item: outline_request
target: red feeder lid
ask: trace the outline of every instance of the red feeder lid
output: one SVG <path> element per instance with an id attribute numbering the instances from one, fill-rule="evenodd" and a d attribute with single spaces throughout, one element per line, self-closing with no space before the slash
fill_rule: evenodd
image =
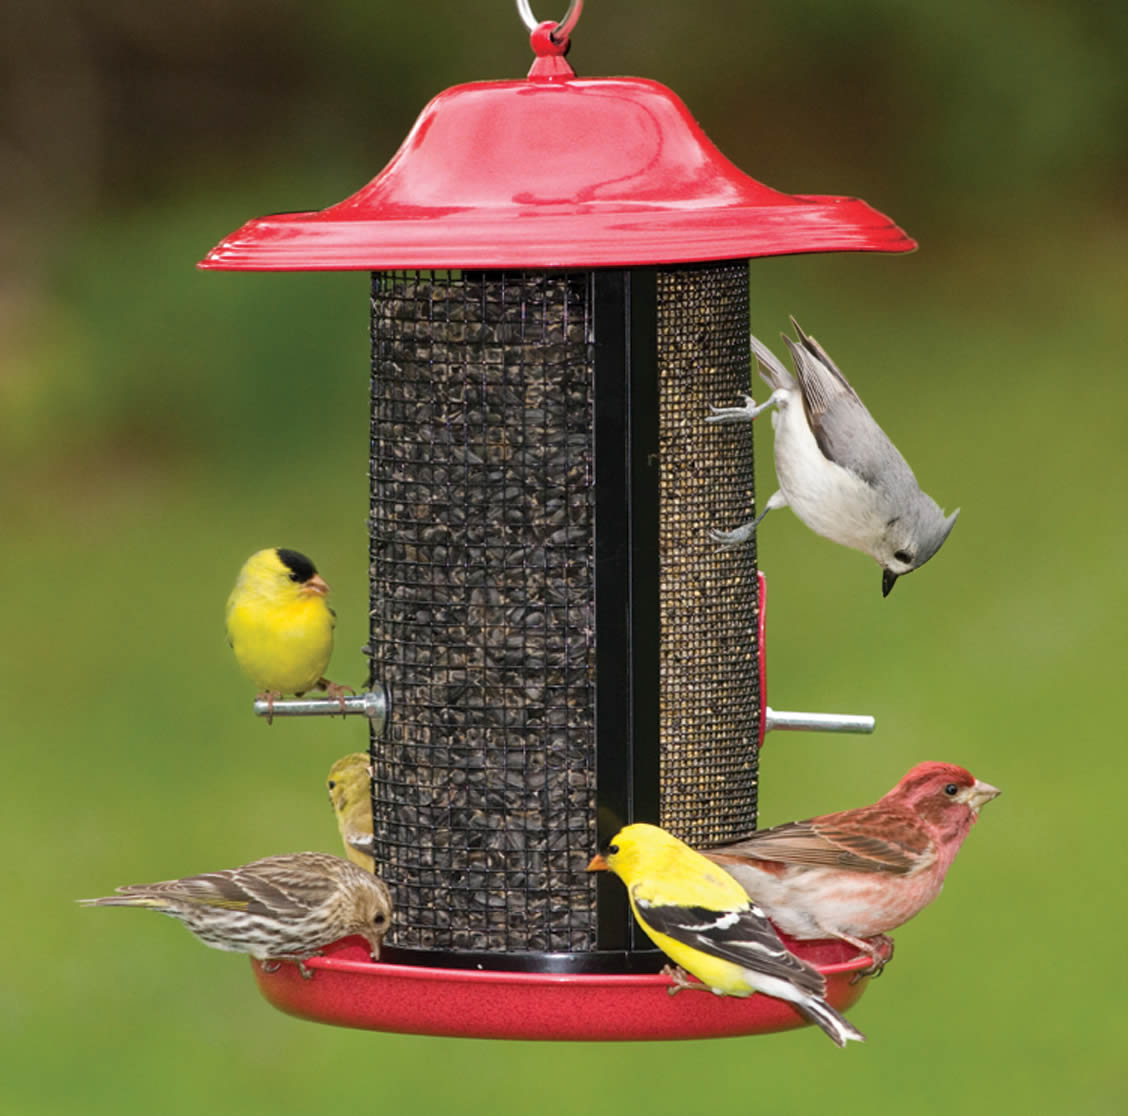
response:
<path id="1" fill-rule="evenodd" d="M 705 261 L 806 252 L 852 250 L 906 252 L 917 246 L 894 222 L 859 199 L 819 195 L 787 195 L 746 176 L 717 150 L 672 90 L 642 78 L 576 78 L 562 56 L 567 46 L 551 40 L 552 23 L 544 23 L 530 37 L 538 57 L 525 81 L 491 81 L 454 86 L 429 102 L 388 167 L 354 195 L 321 211 L 276 214 L 253 219 L 219 243 L 199 265 L 207 269 L 264 271 L 423 268 L 580 268 Z"/>

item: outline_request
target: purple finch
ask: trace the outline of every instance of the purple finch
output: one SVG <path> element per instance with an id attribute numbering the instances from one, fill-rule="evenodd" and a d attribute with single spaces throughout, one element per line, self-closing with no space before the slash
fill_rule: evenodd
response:
<path id="1" fill-rule="evenodd" d="M 877 947 L 862 939 L 879 938 L 911 919 L 939 895 L 947 873 L 982 806 L 1001 792 L 956 765 L 927 762 L 913 767 L 894 788 L 873 805 L 784 824 L 754 833 L 742 840 L 702 852 L 733 875 L 779 929 L 798 940 L 834 938 L 844 941 L 870 956 L 877 971 L 883 966 Z"/>

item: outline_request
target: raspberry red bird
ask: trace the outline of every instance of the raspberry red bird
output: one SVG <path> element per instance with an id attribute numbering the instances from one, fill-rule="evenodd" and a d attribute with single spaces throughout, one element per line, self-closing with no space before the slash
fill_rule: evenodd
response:
<path id="1" fill-rule="evenodd" d="M 912 768 L 897 785 L 873 805 L 779 825 L 703 853 L 734 876 L 779 929 L 798 940 L 837 938 L 870 955 L 878 971 L 882 966 L 878 947 L 864 939 L 881 938 L 915 916 L 938 897 L 951 865 L 984 804 L 999 795 L 999 789 L 975 778 L 964 767 L 927 761 Z"/>

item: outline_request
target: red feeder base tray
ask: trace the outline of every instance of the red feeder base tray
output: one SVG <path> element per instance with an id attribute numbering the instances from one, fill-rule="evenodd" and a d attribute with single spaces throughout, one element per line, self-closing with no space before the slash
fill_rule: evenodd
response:
<path id="1" fill-rule="evenodd" d="M 257 960 L 251 964 L 264 997 L 279 1010 L 312 1021 L 370 1030 L 455 1037 L 584 1041 L 689 1039 L 738 1036 L 788 1030 L 809 1024 L 786 1002 L 759 994 L 745 999 L 688 991 L 669 996 L 670 979 L 662 975 L 569 975 L 427 968 L 370 961 L 363 940 L 349 937 L 306 962 L 313 978 L 303 979 L 296 964 L 282 963 L 276 971 L 266 972 Z M 842 1012 L 859 1000 L 869 978 L 850 983 L 854 974 L 869 967 L 869 959 L 839 941 L 787 942 L 789 947 L 827 976 L 827 1001 Z"/>

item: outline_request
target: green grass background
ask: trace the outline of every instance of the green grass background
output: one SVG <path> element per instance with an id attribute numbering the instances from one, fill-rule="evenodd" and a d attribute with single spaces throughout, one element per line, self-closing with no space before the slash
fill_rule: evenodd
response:
<path id="1" fill-rule="evenodd" d="M 240 562 L 260 545 L 307 549 L 331 584 L 340 619 L 333 677 L 361 682 L 366 600 L 366 276 L 200 274 L 192 266 L 218 238 L 256 212 L 329 204 L 379 169 L 395 144 L 335 165 L 324 153 L 341 135 L 318 136 L 226 178 L 220 155 L 206 172 L 88 213 L 49 242 L 0 364 L 0 571 L 6 668 L 0 675 L 4 769 L 0 818 L 6 852 L 0 1107 L 13 1113 L 300 1113 L 348 1110 L 413 1113 L 796 1112 L 1123 1112 L 1128 1105 L 1123 1049 L 1124 803 L 1125 577 L 1125 218 L 1093 183 L 1124 166 L 1094 143 L 1084 179 L 1025 163 L 1021 202 L 1010 195 L 1006 167 L 1025 133 L 999 129 L 997 150 L 946 179 L 919 181 L 919 147 L 906 124 L 882 150 L 888 181 L 865 192 L 923 240 L 917 255 L 773 258 L 752 263 L 753 330 L 771 340 L 792 311 L 830 349 L 940 504 L 963 514 L 943 553 L 882 601 L 874 563 L 813 536 L 787 511 L 765 521 L 759 555 L 769 579 L 769 693 L 775 707 L 875 713 L 880 728 L 872 738 L 774 734 L 763 753 L 762 823 L 870 802 L 920 759 L 957 761 L 1005 791 L 983 814 L 935 906 L 897 934 L 897 961 L 851 1013 L 870 1041 L 840 1053 L 816 1031 L 682 1044 L 525 1044 L 367 1034 L 308 1024 L 278 1014 L 258 996 L 246 960 L 201 948 L 174 922 L 141 914 L 80 910 L 72 901 L 128 883 L 226 866 L 274 852 L 338 846 L 321 783 L 331 760 L 366 743 L 359 721 L 261 724 L 222 637 L 222 605 Z M 794 171 L 772 175 L 773 106 L 743 124 L 722 112 L 744 96 L 740 70 L 696 78 L 697 102 L 680 89 L 673 45 L 651 66 L 651 38 L 610 40 L 592 10 L 594 71 L 651 73 L 683 92 L 710 133 L 750 172 L 786 189 L 845 193 L 860 172 L 792 137 Z M 458 79 L 524 72 L 521 42 L 499 62 L 436 61 L 411 74 L 367 72 L 401 135 L 427 95 Z M 1060 113 L 1012 40 L 994 62 L 1026 76 L 1047 128 L 1083 133 L 1084 105 Z M 974 137 L 991 107 L 958 98 L 946 110 Z M 760 499 L 774 490 L 768 425 L 758 427 Z M 331 26 L 347 29 L 372 17 L 339 3 Z M 428 23 L 420 13 L 388 34 L 407 41 Z M 780 35 L 784 57 L 801 58 L 804 37 Z M 835 111 L 812 96 L 811 121 Z M 658 27 L 671 27 L 673 7 L 658 6 Z M 807 4 L 816 27 L 832 10 Z"/>

